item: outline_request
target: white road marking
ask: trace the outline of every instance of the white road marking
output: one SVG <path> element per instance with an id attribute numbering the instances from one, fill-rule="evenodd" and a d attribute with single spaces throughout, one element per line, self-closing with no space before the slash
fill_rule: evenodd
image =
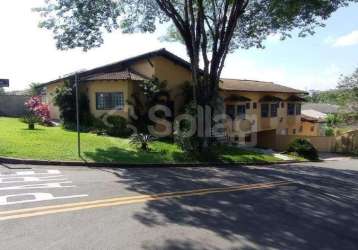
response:
<path id="1" fill-rule="evenodd" d="M 37 184 L 33 184 L 17 186 L 4 187 L 0 187 L 0 191 L 9 190 L 14 190 L 33 189 L 42 189 L 49 188 L 47 189 L 54 188 L 65 188 L 75 187 L 77 186 L 73 185 L 66 186 L 62 184 L 69 184 L 73 182 L 69 181 L 63 181 L 63 182 L 45 183 Z"/>
<path id="2" fill-rule="evenodd" d="M 66 196 L 56 197 L 54 196 L 50 193 L 24 193 L 22 194 L 18 194 L 10 195 L 0 196 L 0 206 L 10 205 L 27 203 L 34 202 L 45 201 L 49 201 L 63 199 L 69 199 L 74 198 L 87 197 L 88 195 L 87 194 L 77 195 Z M 17 197 L 25 197 L 29 196 L 33 199 L 29 199 L 17 201 L 13 201 L 13 202 L 7 200 L 9 199 Z"/>
<path id="3" fill-rule="evenodd" d="M 39 189 L 47 189 L 66 188 L 77 187 L 74 185 L 70 185 L 73 181 L 68 181 L 61 173 L 59 170 L 46 170 L 37 172 L 35 171 L 19 171 L 7 174 L 3 173 L 0 173 L 0 184 L 5 184 L 22 183 L 15 186 L 0 186 L 0 191 L 26 190 Z M 89 196 L 86 194 L 63 196 L 59 196 L 57 197 L 50 193 L 42 192 L 28 192 L 30 193 L 11 194 L 0 196 L 0 206 L 28 203 L 44 201 L 48 201 L 64 199 L 68 199 L 85 197 Z M 45 182 L 43 183 L 35 183 L 31 184 L 31 182 Z"/>
<path id="4" fill-rule="evenodd" d="M 66 179 L 64 178 L 59 178 L 64 176 L 63 175 L 59 175 L 55 176 L 47 176 L 37 177 L 33 176 L 29 177 L 10 177 L 0 178 L 0 184 L 5 183 L 17 183 L 30 182 L 34 182 L 53 181 L 66 181 Z"/>
<path id="5" fill-rule="evenodd" d="M 14 173 L 5 174 L 1 174 L 0 172 L 0 178 L 3 177 L 12 177 L 25 176 L 42 175 L 59 175 L 62 173 L 58 170 L 46 170 L 46 172 L 40 172 L 38 173 L 34 171 L 18 171 Z"/>

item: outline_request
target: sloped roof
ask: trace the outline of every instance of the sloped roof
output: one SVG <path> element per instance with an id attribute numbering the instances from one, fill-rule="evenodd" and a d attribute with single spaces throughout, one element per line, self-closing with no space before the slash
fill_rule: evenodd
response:
<path id="1" fill-rule="evenodd" d="M 224 90 L 242 91 L 249 92 L 262 92 L 283 93 L 304 94 L 306 94 L 306 92 L 301 90 L 295 89 L 278 84 L 271 82 L 267 82 L 250 80 L 230 79 L 221 79 L 220 86 L 221 89 Z"/>
<path id="2" fill-rule="evenodd" d="M 324 121 L 327 116 L 326 114 L 315 110 L 302 110 L 302 118 L 306 120 L 311 121 L 324 122 Z"/>
<path id="3" fill-rule="evenodd" d="M 107 73 L 123 71 L 130 67 L 133 64 L 139 61 L 152 58 L 157 56 L 161 56 L 168 59 L 181 66 L 190 70 L 191 68 L 191 64 L 183 59 L 168 51 L 164 49 L 160 49 L 143 54 L 113 63 L 98 67 L 94 68 L 90 70 L 85 70 L 78 73 L 78 74 L 81 79 L 89 76 L 90 75 Z M 63 77 L 58 78 L 58 79 L 47 82 L 38 86 L 41 87 L 63 80 L 67 79 L 74 78 L 75 74 L 74 72 Z"/>
<path id="4" fill-rule="evenodd" d="M 160 49 L 120 61 L 95 68 L 90 70 L 85 70 L 77 73 L 80 79 L 89 79 L 93 77 L 98 80 L 108 78 L 107 80 L 119 78 L 132 79 L 127 77 L 133 77 L 139 79 L 141 76 L 134 72 L 133 73 L 139 76 L 130 75 L 132 76 L 125 75 L 128 73 L 121 73 L 130 68 L 130 66 L 139 61 L 145 60 L 149 60 L 154 57 L 159 56 L 166 58 L 179 65 L 191 71 L 191 64 L 183 59 L 164 49 Z M 254 81 L 250 80 L 230 79 L 222 79 L 220 83 L 220 87 L 222 90 L 226 90 L 258 92 L 286 93 L 299 94 L 306 94 L 306 92 L 270 82 Z M 74 79 L 76 73 L 72 73 L 52 81 L 47 82 L 38 86 L 41 87 L 63 80 L 70 79 Z"/>
<path id="5" fill-rule="evenodd" d="M 115 72 L 106 73 L 102 73 L 90 75 L 82 78 L 81 80 L 87 81 L 102 80 L 138 80 L 136 81 L 146 80 L 147 78 L 137 73 L 132 72 L 131 70 L 127 69 L 127 70 Z"/>
<path id="6" fill-rule="evenodd" d="M 327 114 L 332 113 L 338 113 L 339 107 L 338 105 L 335 105 L 323 103 L 304 103 L 302 107 L 302 110 L 312 110 L 319 111 L 319 112 Z"/>

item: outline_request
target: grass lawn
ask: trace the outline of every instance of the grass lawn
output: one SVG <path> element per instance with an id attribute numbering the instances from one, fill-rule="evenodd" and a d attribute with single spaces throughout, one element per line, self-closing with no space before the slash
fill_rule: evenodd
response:
<path id="1" fill-rule="evenodd" d="M 19 158 L 43 160 L 81 161 L 98 162 L 137 163 L 171 163 L 188 162 L 182 150 L 172 143 L 158 141 L 151 143 L 151 152 L 144 152 L 138 151 L 129 144 L 129 140 L 125 139 L 103 136 L 99 136 L 89 133 L 82 133 L 81 138 L 82 158 L 77 157 L 77 133 L 65 130 L 59 127 L 45 127 L 36 125 L 36 130 L 28 130 L 27 125 L 14 118 L 8 118 L 0 117 L 0 156 Z M 228 147 L 222 150 L 221 155 L 222 162 L 269 162 L 278 161 L 278 159 L 272 156 Z"/>

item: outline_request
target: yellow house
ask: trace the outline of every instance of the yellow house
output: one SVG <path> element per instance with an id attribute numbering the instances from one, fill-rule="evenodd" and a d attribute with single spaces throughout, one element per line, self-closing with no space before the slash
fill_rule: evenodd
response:
<path id="1" fill-rule="evenodd" d="M 129 109 L 127 102 L 134 92 L 138 91 L 138 82 L 155 77 L 162 81 L 167 81 L 167 88 L 173 103 L 174 116 L 178 113 L 185 99 L 182 95 L 182 87 L 184 82 L 191 81 L 190 63 L 165 50 L 161 49 L 118 62 L 79 73 L 81 91 L 87 94 L 91 112 L 94 116 L 98 117 L 110 111 L 112 115 L 120 115 L 127 118 Z M 301 125 L 301 104 L 303 100 L 300 96 L 306 92 L 269 82 L 264 82 L 233 79 L 222 79 L 220 83 L 220 95 L 223 99 L 225 104 L 225 112 L 230 119 L 225 123 L 225 136 L 232 141 L 238 141 L 243 138 L 249 142 L 255 137 L 259 142 L 264 141 L 271 136 L 278 134 L 287 135 L 298 133 Z M 43 98 L 49 106 L 51 119 L 60 119 L 59 109 L 52 103 L 53 94 L 57 88 L 63 84 L 66 79 L 73 78 L 74 74 L 46 83 L 41 86 L 43 90 Z"/>

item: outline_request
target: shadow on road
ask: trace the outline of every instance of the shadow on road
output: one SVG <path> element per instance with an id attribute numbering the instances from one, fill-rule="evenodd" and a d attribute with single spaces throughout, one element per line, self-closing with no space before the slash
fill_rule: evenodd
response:
<path id="1" fill-rule="evenodd" d="M 148 202 L 144 210 L 135 215 L 135 219 L 152 228 L 165 226 L 172 223 L 185 226 L 208 230 L 233 244 L 240 243 L 241 249 L 253 249 L 253 245 L 260 249 L 269 247 L 281 249 L 356 249 L 358 245 L 358 172 L 329 169 L 314 167 L 305 167 L 292 165 L 269 168 L 259 168 L 251 169 L 243 167 L 229 168 L 184 168 L 121 170 L 117 172 L 121 183 L 125 183 L 129 190 L 141 193 L 159 193 L 168 191 L 189 190 L 200 188 L 219 187 L 249 183 L 269 182 L 279 180 L 285 180 L 295 182 L 291 185 L 264 190 L 254 190 L 226 193 L 196 197 L 179 198 Z M 206 247 L 196 242 L 173 238 L 162 245 L 144 245 L 144 249 L 214 249 L 214 247 Z"/>

